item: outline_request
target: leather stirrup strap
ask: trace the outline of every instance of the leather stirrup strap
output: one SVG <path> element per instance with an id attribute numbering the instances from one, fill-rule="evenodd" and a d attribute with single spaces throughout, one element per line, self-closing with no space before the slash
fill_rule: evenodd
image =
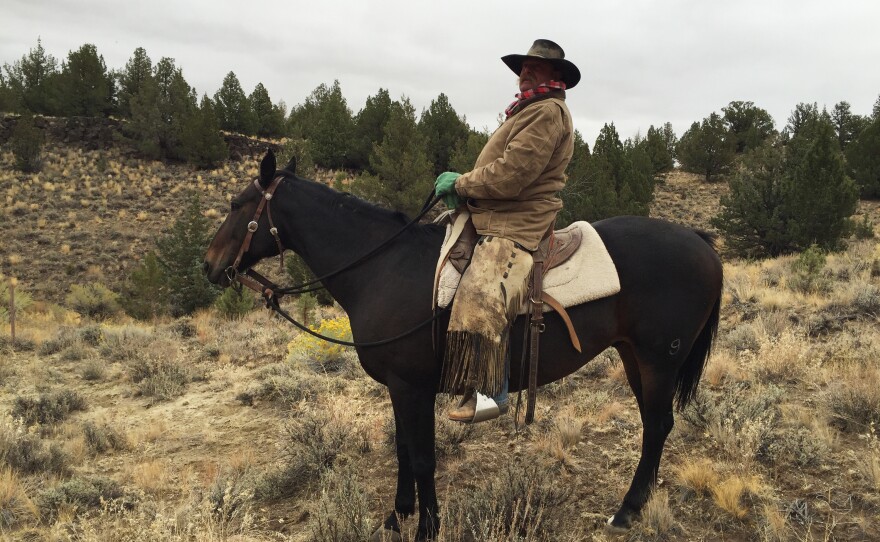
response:
<path id="1" fill-rule="evenodd" d="M 532 289 L 530 296 L 532 307 L 530 323 L 529 377 L 527 399 L 527 406 L 524 423 L 529 424 L 533 422 L 536 404 L 537 380 L 539 353 L 539 335 L 544 331 L 542 291 L 543 271 L 543 258 L 539 258 L 540 261 L 535 261 L 533 266 Z"/>
<path id="2" fill-rule="evenodd" d="M 561 303 L 546 292 L 542 292 L 541 299 L 561 316 L 568 330 L 572 345 L 578 353 L 582 352 L 578 336 L 567 312 Z"/>

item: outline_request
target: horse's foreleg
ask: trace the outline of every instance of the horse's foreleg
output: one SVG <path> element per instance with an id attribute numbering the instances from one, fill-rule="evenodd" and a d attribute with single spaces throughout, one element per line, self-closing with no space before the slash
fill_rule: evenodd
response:
<path id="1" fill-rule="evenodd" d="M 629 528 L 647 501 L 656 483 L 662 452 L 666 439 L 674 424 L 672 405 L 675 388 L 675 374 L 671 367 L 647 366 L 643 363 L 637 365 L 635 357 L 621 349 L 621 354 L 625 364 L 628 379 L 638 401 L 643 427 L 641 456 L 630 487 L 624 498 L 620 508 L 607 522 L 613 527 Z"/>
<path id="2" fill-rule="evenodd" d="M 402 436 L 400 417 L 395 411 L 395 440 L 398 465 L 398 475 L 394 509 L 383 524 L 382 530 L 396 533 L 400 532 L 399 519 L 409 517 L 415 513 L 416 495 L 416 485 L 406 441 Z"/>
<path id="3" fill-rule="evenodd" d="M 416 540 L 427 540 L 433 538 L 439 531 L 438 505 L 434 478 L 436 467 L 435 451 L 434 414 L 435 395 L 433 390 L 417 388 L 404 383 L 388 383 L 397 423 L 398 457 L 401 472 L 407 466 L 411 477 L 406 478 L 402 472 L 398 478 L 398 496 L 395 503 L 395 507 L 412 503 L 414 499 L 410 495 L 413 479 L 418 493 L 419 520 Z"/>

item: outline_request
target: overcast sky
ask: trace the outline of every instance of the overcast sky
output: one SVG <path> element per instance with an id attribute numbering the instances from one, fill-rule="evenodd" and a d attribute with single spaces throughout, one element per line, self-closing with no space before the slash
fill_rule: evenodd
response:
<path id="1" fill-rule="evenodd" d="M 14 63 L 42 40 L 43 48 L 60 62 L 86 42 L 94 44 L 110 69 L 122 69 L 137 47 L 144 47 L 154 64 L 162 57 L 172 57 L 196 92 L 213 96 L 229 71 L 234 71 L 247 94 L 261 81 L 275 102 L 283 100 L 289 107 L 301 103 L 318 85 L 338 80 L 350 109 L 356 114 L 379 88 L 386 88 L 393 99 L 406 95 L 419 113 L 442 92 L 472 127 L 495 129 L 498 115 L 517 93 L 515 77 L 499 58 L 508 53 L 525 53 L 536 38 L 548 38 L 560 44 L 582 73 L 581 83 L 567 95 L 576 126 L 591 147 L 603 124 L 613 122 L 623 139 L 669 121 L 679 136 L 692 124 L 736 100 L 748 100 L 769 111 L 780 130 L 797 103 L 810 101 L 830 109 L 839 101 L 848 101 L 856 114 L 869 114 L 880 93 L 880 0 L 582 0 L 567 2 L 473 0 L 434 2 L 415 0 L 340 1 L 336 0 L 152 0 L 144 3 L 115 0 L 2 0 L 0 7 L 0 63 Z"/>

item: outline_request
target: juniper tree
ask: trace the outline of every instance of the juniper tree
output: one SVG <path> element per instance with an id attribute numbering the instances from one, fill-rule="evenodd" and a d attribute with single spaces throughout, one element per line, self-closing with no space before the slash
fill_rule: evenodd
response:
<path id="1" fill-rule="evenodd" d="M 145 256 L 142 262 L 131 272 L 124 285 L 120 303 L 124 311 L 129 315 L 140 320 L 146 320 L 169 313 L 169 292 L 167 279 L 157 255 L 154 251 L 150 251 Z"/>
<path id="2" fill-rule="evenodd" d="M 8 83 L 20 104 L 28 110 L 36 114 L 53 115 L 57 113 L 59 108 L 57 83 L 58 67 L 56 59 L 51 55 L 47 55 L 38 37 L 36 47 L 32 49 L 18 61 L 14 62 L 12 66 L 4 65 Z"/>
<path id="3" fill-rule="evenodd" d="M 661 129 L 656 129 L 652 124 L 648 130 L 646 138 L 642 142 L 644 150 L 651 162 L 654 174 L 664 173 L 672 170 L 674 164 L 672 155 L 669 150 L 666 139 Z"/>
<path id="4" fill-rule="evenodd" d="M 293 109 L 288 122 L 291 135 L 309 140 L 314 160 L 318 166 L 326 168 L 340 168 L 348 165 L 353 143 L 354 120 L 341 91 L 338 79 L 329 87 L 324 84 L 319 85 L 305 101 L 305 103 Z"/>
<path id="5" fill-rule="evenodd" d="M 127 62 L 124 70 L 117 75 L 118 83 L 118 108 L 121 115 L 130 118 L 132 115 L 132 101 L 140 92 L 143 87 L 152 77 L 152 63 L 144 48 L 138 47 L 133 53 Z"/>
<path id="6" fill-rule="evenodd" d="M 40 170 L 42 166 L 42 151 L 45 140 L 45 136 L 42 130 L 36 127 L 32 113 L 26 111 L 18 120 L 8 141 L 15 159 L 16 168 L 24 172 L 35 172 Z"/>
<path id="7" fill-rule="evenodd" d="M 228 158 L 229 150 L 221 133 L 212 101 L 204 94 L 200 106 L 192 111 L 185 119 L 181 139 L 183 154 L 188 162 L 199 168 L 208 169 L 215 168 Z"/>
<path id="8" fill-rule="evenodd" d="M 758 148 L 770 137 L 775 133 L 773 119 L 767 111 L 757 106 L 751 101 L 731 101 L 727 107 L 722 108 L 724 118 L 736 147 L 736 153 L 741 154 L 748 150 Z"/>
<path id="9" fill-rule="evenodd" d="M 449 165 L 451 152 L 459 141 L 466 140 L 468 136 L 468 127 L 464 119 L 457 114 L 445 94 L 441 93 L 436 99 L 432 100 L 428 109 L 424 110 L 419 121 L 418 126 L 425 140 L 428 158 L 433 164 L 433 174 L 437 175 L 451 169 Z"/>
<path id="10" fill-rule="evenodd" d="M 845 153 L 852 177 L 856 182 L 863 197 L 868 198 L 880 198 L 880 115 L 875 115 L 873 119 L 846 149 Z"/>
<path id="11" fill-rule="evenodd" d="M 849 103 L 845 101 L 841 101 L 835 105 L 830 115 L 837 136 L 838 144 L 841 150 L 845 151 L 847 147 L 869 123 L 871 119 L 866 119 L 858 115 L 851 112 L 851 107 Z"/>
<path id="12" fill-rule="evenodd" d="M 107 70 L 103 57 L 98 54 L 96 46 L 92 44 L 85 44 L 78 49 L 69 53 L 66 62 L 62 63 L 62 68 L 59 78 L 60 112 L 65 115 L 72 116 L 102 116 L 109 115 L 112 110 L 115 90 L 113 79 Z"/>
<path id="13" fill-rule="evenodd" d="M 487 143 L 489 138 L 489 134 L 485 132 L 478 132 L 470 130 L 466 139 L 457 141 L 449 157 L 449 170 L 457 172 L 465 172 L 469 171 L 473 168 L 480 153 Z"/>
<path id="14" fill-rule="evenodd" d="M 369 95 L 364 106 L 354 119 L 352 146 L 352 165 L 360 169 L 366 169 L 371 173 L 376 174 L 370 168 L 369 158 L 375 145 L 381 143 L 384 136 L 384 127 L 388 120 L 392 101 L 387 90 L 380 88 L 374 97 Z"/>
<path id="15" fill-rule="evenodd" d="M 174 317 L 193 313 L 197 309 L 210 306 L 214 301 L 218 293 L 217 288 L 208 281 L 202 269 L 202 262 L 210 240 L 211 226 L 209 221 L 202 213 L 201 204 L 197 193 L 192 193 L 187 199 L 186 205 L 171 227 L 159 240 L 157 244 L 158 250 L 157 255 L 167 281 L 171 313 Z"/>
<path id="16" fill-rule="evenodd" d="M 694 122 L 688 131 L 683 134 L 676 147 L 676 154 L 684 170 L 704 175 L 706 182 L 710 182 L 713 176 L 726 174 L 734 161 L 736 145 L 722 117 L 714 112 L 700 123 Z"/>
<path id="17" fill-rule="evenodd" d="M 426 153 L 424 140 L 416 124 L 415 111 L 408 98 L 404 97 L 401 101 L 392 103 L 389 119 L 384 128 L 382 142 L 376 146 L 370 159 L 371 167 L 378 174 L 374 175 L 365 174 L 358 178 L 352 190 L 368 199 L 412 216 L 418 213 L 421 205 L 432 188 L 433 178 L 431 165 Z"/>
<path id="18" fill-rule="evenodd" d="M 273 104 L 267 90 L 262 83 L 258 83 L 252 93 L 248 97 L 249 107 L 253 116 L 256 136 L 278 138 L 284 136 L 285 126 L 285 108 L 283 104 Z"/>
<path id="19" fill-rule="evenodd" d="M 249 101 L 242 88 L 236 75 L 231 71 L 225 76 L 221 88 L 214 94 L 215 111 L 220 128 L 227 131 L 250 135 L 254 134 L 256 130 L 256 121 Z"/>

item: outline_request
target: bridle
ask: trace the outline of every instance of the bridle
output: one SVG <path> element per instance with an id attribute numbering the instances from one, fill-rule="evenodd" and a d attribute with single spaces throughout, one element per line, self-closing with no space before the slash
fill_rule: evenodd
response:
<path id="1" fill-rule="evenodd" d="M 274 238 L 279 251 L 280 265 L 282 272 L 284 268 L 284 249 L 277 229 L 272 218 L 270 202 L 274 195 L 275 191 L 283 179 L 284 175 L 277 175 L 266 189 L 263 189 L 259 178 L 255 180 L 253 184 L 262 195 L 252 219 L 247 226 L 247 232 L 234 261 L 225 271 L 227 278 L 232 282 L 236 282 L 259 293 L 267 298 L 273 298 L 279 296 L 276 292 L 279 287 L 252 269 L 248 269 L 243 273 L 239 271 L 239 266 L 244 255 L 249 249 L 254 234 L 259 228 L 259 221 L 265 207 L 270 227 L 269 232 Z"/>
<path id="2" fill-rule="evenodd" d="M 246 235 L 232 265 L 227 268 L 225 272 L 231 283 L 237 283 L 258 293 L 265 299 L 266 306 L 300 329 L 314 336 L 336 344 L 360 347 L 385 345 L 409 335 L 436 320 L 449 310 L 436 311 L 432 317 L 411 329 L 391 338 L 367 342 L 350 342 L 322 335 L 295 320 L 279 306 L 280 297 L 286 294 L 298 294 L 318 290 L 323 286 L 310 287 L 357 265 L 376 254 L 423 217 L 440 201 L 441 197 L 431 194 L 423 206 L 421 212 L 400 230 L 378 246 L 352 262 L 332 272 L 304 283 L 285 288 L 281 288 L 265 277 L 250 268 L 243 272 L 239 271 L 239 266 L 244 255 L 248 251 L 254 234 L 259 228 L 259 221 L 265 207 L 270 228 L 269 232 L 274 238 L 279 251 L 281 270 L 284 271 L 284 248 L 272 218 L 270 203 L 275 191 L 289 171 L 281 169 L 269 186 L 264 191 L 258 177 L 253 183 L 262 196 L 252 219 L 248 224 Z"/>

